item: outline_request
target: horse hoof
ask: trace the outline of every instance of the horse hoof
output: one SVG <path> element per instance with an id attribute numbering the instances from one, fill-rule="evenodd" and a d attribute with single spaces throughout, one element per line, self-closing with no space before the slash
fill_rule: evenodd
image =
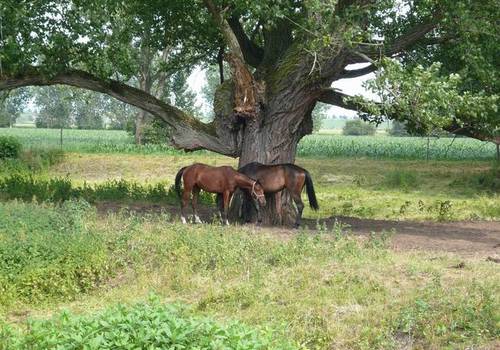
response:
<path id="1" fill-rule="evenodd" d="M 294 224 L 293 228 L 296 229 L 298 229 L 300 226 L 300 224 L 296 224 L 298 223 Z"/>
<path id="2" fill-rule="evenodd" d="M 181 220 L 182 224 L 187 224 L 187 222 L 185 218 L 181 216 Z"/>
<path id="3" fill-rule="evenodd" d="M 198 224 L 202 224 L 203 223 L 200 218 L 196 215 L 195 216 L 195 223 Z"/>

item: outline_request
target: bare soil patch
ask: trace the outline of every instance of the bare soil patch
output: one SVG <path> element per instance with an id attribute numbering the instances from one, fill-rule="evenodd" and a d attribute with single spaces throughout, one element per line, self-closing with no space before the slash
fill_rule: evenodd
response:
<path id="1" fill-rule="evenodd" d="M 395 233 L 391 240 L 391 247 L 396 250 L 420 250 L 453 252 L 462 255 L 478 255 L 493 258 L 487 260 L 492 261 L 500 258 L 500 221 L 466 221 L 444 222 L 379 220 L 339 216 L 319 219 L 320 224 L 332 228 L 336 222 L 347 226 L 349 231 L 356 235 L 366 236 L 373 232 L 378 233 L 384 231 L 394 231 Z M 139 214 L 156 213 L 168 213 L 173 219 L 179 216 L 179 210 L 177 206 L 136 202 L 130 203 L 102 202 L 96 205 L 98 212 L 102 214 L 124 210 Z M 212 207 L 201 206 L 200 211 L 200 216 L 204 222 L 213 222 L 215 211 Z M 282 236 L 295 234 L 296 229 L 286 227 L 276 228 L 266 227 L 262 229 Z M 313 231 L 317 225 L 317 221 L 313 219 L 304 219 L 303 224 Z"/>

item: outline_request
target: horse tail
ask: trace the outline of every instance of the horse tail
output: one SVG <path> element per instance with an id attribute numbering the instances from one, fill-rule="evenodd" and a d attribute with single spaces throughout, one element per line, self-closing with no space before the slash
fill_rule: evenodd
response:
<path id="1" fill-rule="evenodd" d="M 305 173 L 305 179 L 306 191 L 308 196 L 310 207 L 314 210 L 318 210 L 319 208 L 314 188 L 312 179 L 310 173 L 304 169 Z"/>
<path id="2" fill-rule="evenodd" d="M 182 176 L 184 172 L 187 167 L 184 167 L 180 169 L 176 175 L 175 180 L 175 189 L 177 194 L 181 199 L 181 184 Z"/>

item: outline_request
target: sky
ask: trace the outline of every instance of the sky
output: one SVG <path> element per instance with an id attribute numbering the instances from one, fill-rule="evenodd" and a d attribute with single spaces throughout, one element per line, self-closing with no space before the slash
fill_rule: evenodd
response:
<path id="1" fill-rule="evenodd" d="M 342 79 L 335 82 L 331 86 L 348 95 L 353 95 L 360 94 L 369 98 L 374 98 L 374 95 L 368 91 L 362 86 L 363 82 L 374 77 L 373 73 L 361 77 L 349 79 Z M 205 83 L 205 72 L 199 67 L 197 67 L 190 76 L 187 81 L 189 86 L 197 95 L 197 104 L 201 106 L 205 110 L 212 107 L 205 103 L 201 96 L 201 90 Z M 343 116 L 355 117 L 358 114 L 354 111 L 348 110 L 335 106 L 331 106 L 327 114 L 329 118 L 333 118 Z M 357 69 L 362 68 L 368 64 L 362 63 L 360 64 L 354 64 L 347 66 L 347 69 Z"/>

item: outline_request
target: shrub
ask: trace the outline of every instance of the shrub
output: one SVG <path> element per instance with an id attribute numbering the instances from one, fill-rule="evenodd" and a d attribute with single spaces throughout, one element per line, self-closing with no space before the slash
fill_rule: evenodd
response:
<path id="1" fill-rule="evenodd" d="M 350 120 L 346 121 L 346 123 L 343 129 L 343 134 L 346 135 L 360 136 L 361 135 L 374 135 L 376 131 L 376 127 L 372 124 L 363 121 L 359 119 L 355 119 L 357 120 Z"/>
<path id="2" fill-rule="evenodd" d="M 0 159 L 17 158 L 18 158 L 19 155 L 21 151 L 21 145 L 20 141 L 16 138 L 11 136 L 0 136 Z"/>
<path id="3" fill-rule="evenodd" d="M 276 339 L 271 331 L 252 328 L 237 322 L 230 322 L 226 324 L 220 324 L 208 317 L 192 316 L 181 306 L 163 305 L 157 300 L 153 299 L 146 303 L 139 303 L 131 306 L 119 305 L 93 315 L 80 316 L 64 313 L 48 321 L 31 321 L 24 332 L 17 332 L 4 325 L 0 333 L 0 341 L 10 349 L 117 349 L 238 349 L 242 350 L 251 349 L 297 349 L 285 340 Z"/>
<path id="4" fill-rule="evenodd" d="M 406 126 L 404 122 L 394 121 L 393 120 L 391 128 L 388 130 L 388 134 L 392 136 L 410 136 L 407 131 L 406 128 Z"/>

